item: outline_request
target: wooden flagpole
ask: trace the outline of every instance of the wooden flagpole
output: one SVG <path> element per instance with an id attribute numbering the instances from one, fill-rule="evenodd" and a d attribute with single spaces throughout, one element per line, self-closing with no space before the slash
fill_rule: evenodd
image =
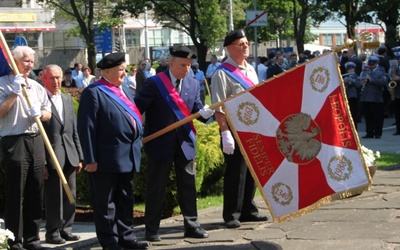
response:
<path id="1" fill-rule="evenodd" d="M 143 144 L 148 142 L 168 132 L 185 124 L 201 116 L 200 113 L 197 112 L 197 113 L 191 115 L 168 126 L 144 138 L 143 138 L 142 142 Z M 224 101 L 222 101 L 220 102 L 215 104 L 209 107 L 211 109 L 215 109 L 223 105 Z"/>
<path id="2" fill-rule="evenodd" d="M 209 96 L 211 96 L 211 94 L 208 83 L 207 79 L 205 79 L 205 85 Z"/>
<path id="3" fill-rule="evenodd" d="M 69 201 L 72 205 L 75 201 L 64 175 L 57 158 L 42 124 L 39 117 L 35 116 L 34 119 L 38 127 L 43 140 L 46 147 L 54 164 L 56 170 L 62 183 L 62 185 L 65 191 Z M 2 32 L 0 30 L 0 41 L 9 59 L 14 75 L 18 75 L 19 73 L 18 67 L 13 59 L 12 55 L 5 40 Z M 31 108 L 32 104 L 25 85 L 22 85 L 22 92 L 27 102 L 29 108 Z"/>

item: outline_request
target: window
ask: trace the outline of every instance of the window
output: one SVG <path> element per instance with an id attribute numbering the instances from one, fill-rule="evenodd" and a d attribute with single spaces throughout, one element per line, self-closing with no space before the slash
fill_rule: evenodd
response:
<path id="1" fill-rule="evenodd" d="M 140 30 L 134 29 L 127 30 L 126 28 L 125 32 L 125 36 L 126 44 L 127 47 L 138 46 L 140 45 Z"/>
<path id="2" fill-rule="evenodd" d="M 323 45 L 328 46 L 332 46 L 332 34 L 323 34 L 322 41 Z"/>

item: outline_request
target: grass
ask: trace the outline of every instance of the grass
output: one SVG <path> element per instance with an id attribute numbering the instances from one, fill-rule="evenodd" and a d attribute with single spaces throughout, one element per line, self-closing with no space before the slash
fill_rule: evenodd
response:
<path id="1" fill-rule="evenodd" d="M 400 154 L 390 153 L 382 153 L 380 158 L 376 159 L 376 163 L 377 162 L 379 167 L 384 167 L 391 166 L 395 165 L 400 164 Z"/>

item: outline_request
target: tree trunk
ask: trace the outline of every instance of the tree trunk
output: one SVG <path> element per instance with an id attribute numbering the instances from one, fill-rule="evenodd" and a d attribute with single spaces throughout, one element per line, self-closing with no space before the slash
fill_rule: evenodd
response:
<path id="1" fill-rule="evenodd" d="M 196 43 L 195 45 L 197 50 L 197 60 L 199 64 L 200 69 L 201 69 L 205 72 L 203 69 L 207 67 L 206 60 L 207 53 L 208 49 L 204 44 L 200 43 Z"/>

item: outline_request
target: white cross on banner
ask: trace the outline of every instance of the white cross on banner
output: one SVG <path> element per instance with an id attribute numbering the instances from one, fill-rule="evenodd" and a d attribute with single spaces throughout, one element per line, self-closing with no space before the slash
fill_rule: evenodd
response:
<path id="1" fill-rule="evenodd" d="M 371 178 L 362 155 L 359 139 L 353 124 L 345 94 L 345 88 L 338 70 L 337 56 L 332 52 L 279 75 L 273 79 L 260 84 L 225 102 L 223 107 L 230 126 L 253 177 L 263 196 L 275 221 L 284 221 L 308 213 L 333 200 L 344 198 L 361 193 L 371 187 Z"/>

